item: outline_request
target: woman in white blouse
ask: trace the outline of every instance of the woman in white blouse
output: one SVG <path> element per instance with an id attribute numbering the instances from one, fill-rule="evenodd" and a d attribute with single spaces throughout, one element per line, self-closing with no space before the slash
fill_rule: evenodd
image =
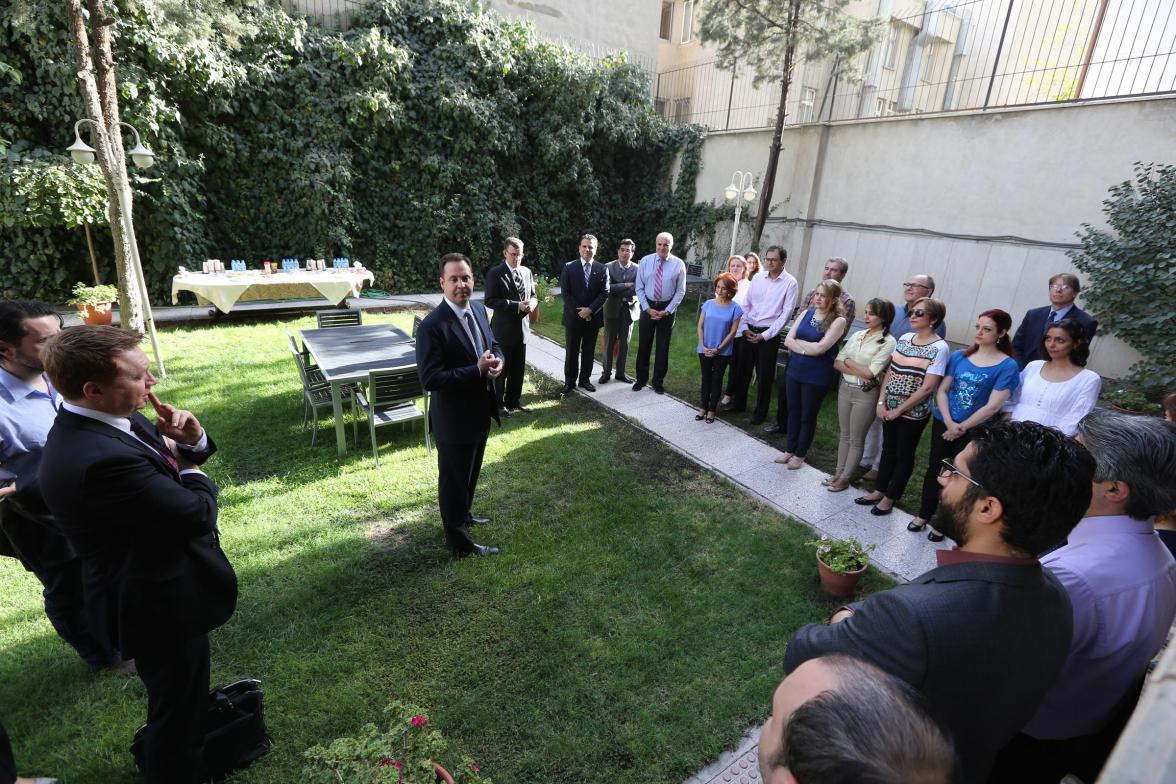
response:
<path id="1" fill-rule="evenodd" d="M 1073 436 L 1077 431 L 1078 422 L 1095 407 L 1101 388 L 1101 380 L 1098 375 L 1085 367 L 1089 354 L 1089 344 L 1084 327 L 1074 319 L 1066 318 L 1049 327 L 1042 339 L 1042 353 L 1048 356 L 1048 360 L 1038 360 L 1028 363 L 1021 373 L 1020 387 L 1005 406 L 1006 416 L 1015 421 L 1032 421 L 1059 429 L 1068 436 Z"/>

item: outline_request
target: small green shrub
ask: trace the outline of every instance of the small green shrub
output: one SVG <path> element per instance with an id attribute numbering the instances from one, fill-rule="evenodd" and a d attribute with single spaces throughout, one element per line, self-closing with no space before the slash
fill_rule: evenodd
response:
<path id="1" fill-rule="evenodd" d="M 823 538 L 816 540 L 810 540 L 806 544 L 814 549 L 819 559 L 832 570 L 842 574 L 858 570 L 868 565 L 869 555 L 877 545 L 863 545 L 854 537 L 846 539 Z"/>

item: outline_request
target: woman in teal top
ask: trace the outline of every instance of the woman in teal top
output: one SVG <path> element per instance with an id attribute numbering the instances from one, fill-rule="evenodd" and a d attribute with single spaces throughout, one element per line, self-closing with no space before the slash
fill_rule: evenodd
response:
<path id="1" fill-rule="evenodd" d="M 950 358 L 944 377 L 937 390 L 928 467 L 923 484 L 920 512 L 907 526 L 913 533 L 922 530 L 938 508 L 940 486 L 938 481 L 943 459 L 953 460 L 963 449 L 970 439 L 969 431 L 974 427 L 990 421 L 999 415 L 1001 407 L 1020 383 L 1019 366 L 1013 357 L 1009 331 L 1012 322 L 1009 313 L 999 309 L 991 309 L 980 314 L 975 325 L 975 343 L 967 349 L 954 352 Z M 932 541 L 942 541 L 944 536 L 932 528 L 927 537 Z"/>
<path id="2" fill-rule="evenodd" d="M 732 345 L 743 311 L 733 300 L 739 286 L 734 276 L 724 271 L 714 278 L 715 298 L 704 303 L 701 309 L 697 326 L 698 350 L 701 371 L 700 408 L 695 420 L 713 423 L 722 392 L 723 376 L 733 354 Z"/>

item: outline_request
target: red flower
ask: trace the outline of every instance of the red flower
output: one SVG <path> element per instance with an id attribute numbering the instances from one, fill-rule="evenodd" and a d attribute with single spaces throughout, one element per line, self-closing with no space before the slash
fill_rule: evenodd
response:
<path id="1" fill-rule="evenodd" d="M 475 773 L 479 772 L 479 766 L 475 763 L 471 763 L 471 771 Z"/>
<path id="2" fill-rule="evenodd" d="M 388 757 L 384 757 L 379 760 L 378 764 L 381 768 L 392 764 L 392 760 Z"/>
<path id="3" fill-rule="evenodd" d="M 392 766 L 397 769 L 402 769 L 403 765 L 401 761 L 396 761 L 392 763 Z"/>
<path id="4" fill-rule="evenodd" d="M 411 725 L 414 727 L 422 727 L 426 725 L 428 721 L 426 717 L 419 715 L 414 715 L 411 720 Z"/>

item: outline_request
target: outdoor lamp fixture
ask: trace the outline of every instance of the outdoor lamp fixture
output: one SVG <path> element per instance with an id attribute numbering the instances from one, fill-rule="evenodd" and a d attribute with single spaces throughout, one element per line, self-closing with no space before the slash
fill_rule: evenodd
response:
<path id="1" fill-rule="evenodd" d="M 735 213 L 731 237 L 731 243 L 729 256 L 735 254 L 735 247 L 741 212 L 745 202 L 749 205 L 754 202 L 758 194 L 753 185 L 755 176 L 750 172 L 735 171 L 731 182 L 724 191 L 727 201 L 735 203 Z"/>
<path id="2" fill-rule="evenodd" d="M 80 130 L 81 123 L 93 123 L 90 119 L 82 118 L 75 123 L 75 142 L 67 149 L 74 161 L 80 164 L 92 164 L 95 160 L 96 150 L 81 139 Z M 139 133 L 133 125 L 120 121 L 119 125 L 130 129 L 135 136 L 135 145 L 129 152 L 132 160 L 137 168 L 146 169 L 152 166 L 154 161 L 154 153 L 142 143 Z"/>
<path id="3" fill-rule="evenodd" d="M 137 295 L 143 310 L 145 324 L 153 348 L 159 377 L 167 378 L 160 350 L 132 219 L 131 191 L 125 170 L 115 173 L 116 193 L 110 195 L 117 197 L 120 208 L 122 229 L 129 246 L 131 264 L 138 283 Z M 67 150 L 74 161 L 80 164 L 91 164 L 95 162 L 96 150 L 81 139 L 80 130 L 83 123 L 96 124 L 92 119 L 83 118 L 74 123 L 75 141 Z M 130 129 L 135 139 L 135 146 L 128 152 L 136 168 L 146 169 L 152 166 L 155 156 L 142 142 L 139 132 L 134 126 L 126 122 L 120 122 L 118 126 Z"/>

